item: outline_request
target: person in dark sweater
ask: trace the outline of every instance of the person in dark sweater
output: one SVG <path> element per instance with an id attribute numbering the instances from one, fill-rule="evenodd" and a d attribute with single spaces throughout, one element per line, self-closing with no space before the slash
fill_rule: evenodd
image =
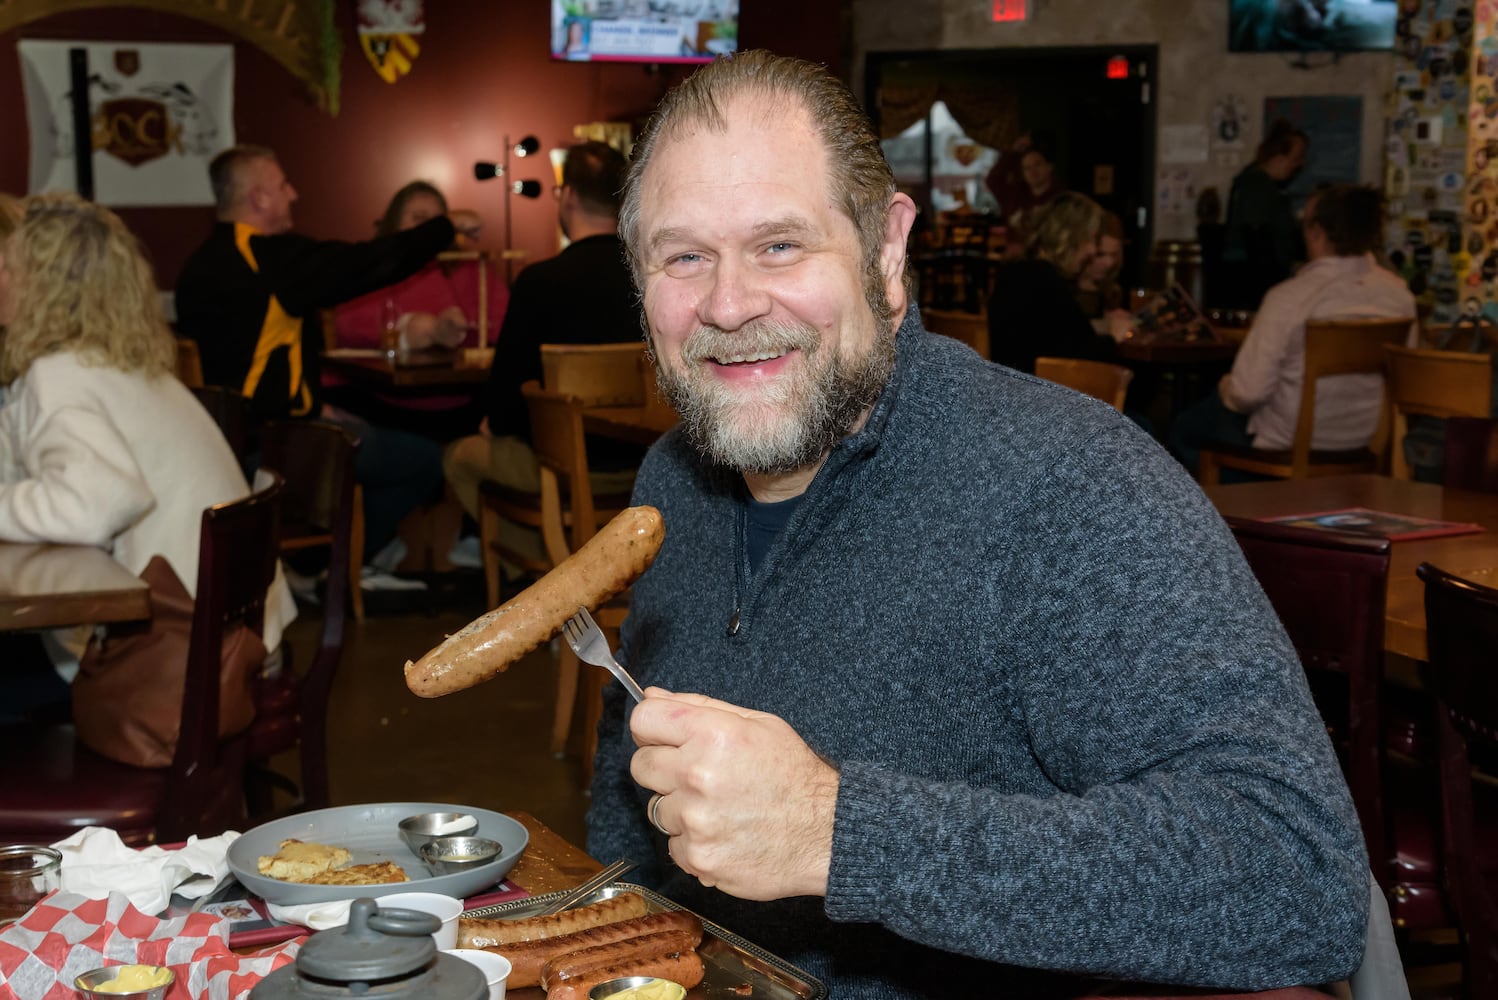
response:
<path id="1" fill-rule="evenodd" d="M 244 144 L 219 153 L 208 167 L 219 218 L 208 238 L 185 263 L 175 289 L 177 332 L 197 342 L 206 383 L 234 388 L 248 399 L 254 421 L 295 417 L 321 417 L 345 423 L 361 442 L 356 455 L 356 478 L 363 487 L 366 563 L 376 562 L 365 575 L 366 589 L 396 589 L 407 585 L 387 573 L 399 559 L 386 545 L 397 545 L 396 529 L 403 516 L 433 496 L 441 481 L 440 446 L 400 428 L 375 426 L 323 404 L 319 396 L 319 358 L 323 345 L 319 311 L 407 278 L 453 242 L 458 228 L 475 231 L 479 220 L 470 213 L 439 216 L 409 230 L 365 242 L 321 241 L 292 231 L 292 204 L 298 197 L 271 149 Z"/>
<path id="2" fill-rule="evenodd" d="M 1369 907 L 1368 863 L 1351 801 L 1294 650 L 1221 519 L 1169 455 L 1107 405 L 985 361 L 963 345 L 923 330 L 905 282 L 906 239 L 917 209 L 896 183 L 858 101 L 826 69 L 752 50 L 702 69 L 667 95 L 637 145 L 621 220 L 662 385 L 683 421 L 650 450 L 634 498 L 661 510 L 667 530 L 657 561 L 634 585 L 621 656 L 648 690 L 638 706 L 607 686 L 589 817 L 589 853 L 638 861 L 643 882 L 822 978 L 836 998 L 1075 995 L 1081 975 L 1252 989 L 1338 980 L 1360 962 Z"/>
<path id="3" fill-rule="evenodd" d="M 1116 342 L 1126 337 L 1134 317 L 1119 309 L 1105 311 L 1106 333 L 1098 333 L 1077 299 L 1075 281 L 1095 252 L 1103 215 L 1100 206 L 1082 194 L 1071 192 L 1058 195 L 1040 214 L 1026 241 L 1026 257 L 998 264 L 988 308 L 991 359 L 1022 372 L 1033 373 L 1037 356 L 1112 360 L 1116 355 Z"/>
<path id="4" fill-rule="evenodd" d="M 1301 228 L 1285 188 L 1305 164 L 1309 140 L 1307 134 L 1283 119 L 1275 121 L 1257 151 L 1255 161 L 1235 176 L 1230 191 L 1222 248 L 1223 303 L 1236 309 L 1257 309 L 1268 289 L 1290 277 L 1298 261 L 1305 259 Z"/>
<path id="5" fill-rule="evenodd" d="M 583 142 L 568 149 L 558 196 L 558 215 L 562 230 L 571 242 L 558 256 L 526 267 L 516 279 L 496 345 L 484 402 L 486 414 L 478 433 L 451 443 L 443 456 L 444 471 L 453 491 L 471 518 L 477 519 L 479 483 L 486 478 L 528 493 L 539 489 L 538 466 L 530 444 L 529 415 L 520 387 L 528 380 L 542 380 L 540 346 L 545 343 L 577 344 L 632 341 L 641 336 L 638 300 L 617 233 L 619 204 L 628 162 L 620 152 L 601 142 Z M 641 455 L 638 448 L 601 443 L 588 449 L 597 492 L 626 492 Z M 539 536 L 502 521 L 507 544 L 540 554 Z M 475 540 L 466 543 L 470 562 L 477 550 Z"/>

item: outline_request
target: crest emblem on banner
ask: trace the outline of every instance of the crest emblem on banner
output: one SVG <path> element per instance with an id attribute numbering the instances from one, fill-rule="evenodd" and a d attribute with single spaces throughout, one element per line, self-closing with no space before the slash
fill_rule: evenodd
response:
<path id="1" fill-rule="evenodd" d="M 357 32 L 362 50 L 378 75 L 388 83 L 393 83 L 409 72 L 421 49 L 417 37 L 425 31 L 423 0 L 357 0 Z"/>
<path id="2" fill-rule="evenodd" d="M 140 70 L 140 51 L 135 49 L 117 49 L 114 53 L 114 67 L 120 75 L 126 77 L 134 76 Z"/>

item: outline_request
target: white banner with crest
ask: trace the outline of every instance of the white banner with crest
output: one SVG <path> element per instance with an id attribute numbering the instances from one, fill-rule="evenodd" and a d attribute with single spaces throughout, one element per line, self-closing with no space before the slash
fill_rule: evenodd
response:
<path id="1" fill-rule="evenodd" d="M 29 192 L 76 190 L 69 50 L 80 47 L 87 51 L 95 201 L 113 206 L 205 205 L 214 203 L 206 167 L 214 154 L 233 145 L 233 46 L 219 45 L 23 40 L 18 43 L 27 111 L 30 151 Z"/>

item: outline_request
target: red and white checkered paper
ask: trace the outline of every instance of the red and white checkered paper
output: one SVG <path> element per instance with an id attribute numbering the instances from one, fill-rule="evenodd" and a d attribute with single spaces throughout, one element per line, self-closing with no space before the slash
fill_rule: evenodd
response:
<path id="1" fill-rule="evenodd" d="M 75 893 L 55 892 L 0 934 L 0 1000 L 78 1000 L 73 984 L 77 975 L 102 966 L 134 963 L 170 966 L 176 978 L 167 995 L 168 1000 L 239 1000 L 265 976 L 294 960 L 300 942 L 289 942 L 248 955 L 233 954 L 227 943 L 229 920 L 212 914 L 194 913 L 165 921 L 139 912 L 124 895 L 112 894 L 106 899 L 91 899 Z"/>

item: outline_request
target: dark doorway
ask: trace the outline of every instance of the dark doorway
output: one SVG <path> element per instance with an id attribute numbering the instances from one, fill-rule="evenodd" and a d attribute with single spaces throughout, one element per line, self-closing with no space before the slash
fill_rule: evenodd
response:
<path id="1" fill-rule="evenodd" d="M 1153 240 L 1156 45 L 1112 47 L 869 52 L 866 59 L 866 104 L 881 135 L 891 129 L 882 121 L 885 96 L 951 82 L 992 90 L 994 100 L 1013 103 L 1019 130 L 1043 137 L 1053 150 L 1056 170 L 1068 189 L 1086 194 L 1120 217 L 1128 240 L 1121 280 L 1128 286 L 1140 285 Z M 927 224 L 952 203 L 951 178 L 940 175 L 941 150 L 933 146 L 931 118 L 927 115 L 923 146 L 907 129 L 907 139 L 885 144 L 891 159 L 908 165 L 903 175 L 897 162 L 897 175 L 921 207 Z M 993 162 L 993 153 L 984 148 L 982 162 L 963 148 L 959 151 L 971 170 Z M 908 168 L 923 159 L 924 173 Z"/>

